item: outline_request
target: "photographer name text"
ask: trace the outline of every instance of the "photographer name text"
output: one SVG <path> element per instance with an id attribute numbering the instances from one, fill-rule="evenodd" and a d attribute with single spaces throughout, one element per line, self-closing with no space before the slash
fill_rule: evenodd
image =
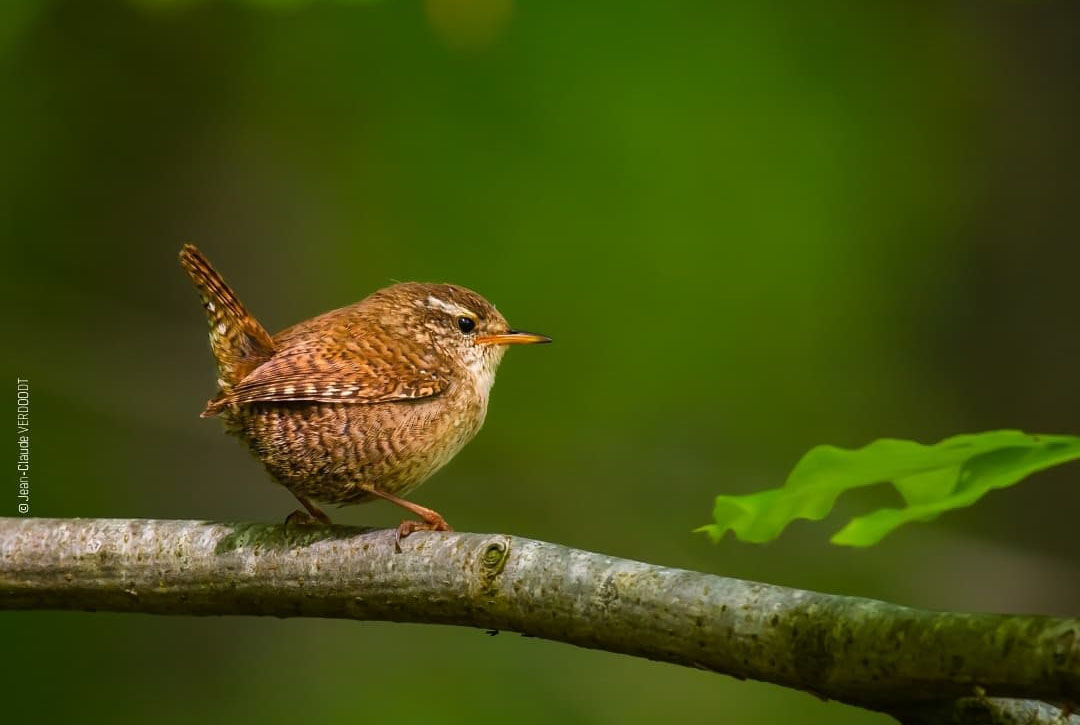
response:
<path id="1" fill-rule="evenodd" d="M 20 514 L 27 515 L 30 511 L 30 408 L 29 380 L 17 377 L 17 446 L 18 450 L 17 461 L 17 509 Z"/>

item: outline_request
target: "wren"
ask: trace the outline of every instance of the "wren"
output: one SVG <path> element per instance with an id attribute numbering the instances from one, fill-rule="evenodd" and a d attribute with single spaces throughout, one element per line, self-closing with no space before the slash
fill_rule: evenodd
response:
<path id="1" fill-rule="evenodd" d="M 199 249 L 185 244 L 180 253 L 180 263 L 198 289 L 210 326 L 210 347 L 217 364 L 219 392 L 205 407 L 202 417 L 220 416 L 228 432 L 242 439 L 275 480 L 289 490 L 305 508 L 290 515 L 286 523 L 330 523 L 329 517 L 314 503 L 355 504 L 381 497 L 406 509 L 422 520 L 404 520 L 398 528 L 398 540 L 417 530 L 451 531 L 441 514 L 403 498 L 453 458 L 478 433 L 484 421 L 496 370 L 508 345 L 551 342 L 548 337 L 511 329 L 502 315 L 482 295 L 451 284 L 399 283 L 379 290 L 359 302 L 301 322 L 272 336 L 253 318 Z"/>

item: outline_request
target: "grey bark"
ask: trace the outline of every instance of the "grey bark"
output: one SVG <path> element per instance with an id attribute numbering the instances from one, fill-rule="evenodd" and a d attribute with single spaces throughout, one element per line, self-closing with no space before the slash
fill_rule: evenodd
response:
<path id="1" fill-rule="evenodd" d="M 1024 700 L 1080 702 L 1080 619 L 925 611 L 868 599 L 823 594 L 642 563 L 507 535 L 420 532 L 404 540 L 396 552 L 393 532 L 339 526 L 285 527 L 275 525 L 142 520 L 0 518 L 0 609 L 101 610 L 166 614 L 302 616 L 451 624 L 503 630 L 775 683 L 895 715 L 904 722 L 1061 722 L 1068 714 Z"/>

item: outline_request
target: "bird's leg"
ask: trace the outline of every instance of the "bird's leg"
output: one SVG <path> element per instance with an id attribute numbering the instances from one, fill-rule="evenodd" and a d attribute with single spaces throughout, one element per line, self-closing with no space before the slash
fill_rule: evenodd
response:
<path id="1" fill-rule="evenodd" d="M 285 521 L 285 526 L 294 525 L 310 525 L 318 522 L 327 525 L 331 525 L 331 520 L 325 513 L 306 497 L 294 493 L 295 498 L 303 505 L 307 512 L 296 510 L 287 517 Z"/>
<path id="2" fill-rule="evenodd" d="M 404 508 L 420 517 L 422 521 L 405 520 L 399 525 L 395 542 L 396 547 L 400 552 L 400 541 L 415 531 L 453 531 L 452 527 L 448 523 L 440 514 L 433 510 L 390 494 L 372 487 L 364 487 L 365 491 L 373 495 L 384 499 Z"/>

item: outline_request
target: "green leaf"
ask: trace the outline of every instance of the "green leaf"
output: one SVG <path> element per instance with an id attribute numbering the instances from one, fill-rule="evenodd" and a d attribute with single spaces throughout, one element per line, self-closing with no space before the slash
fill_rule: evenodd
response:
<path id="1" fill-rule="evenodd" d="M 742 496 L 717 495 L 713 513 L 715 523 L 696 528 L 718 542 L 730 530 L 742 541 L 759 543 L 774 539 L 796 518 L 819 520 L 829 514 L 838 496 L 849 489 L 889 481 L 898 490 L 907 506 L 901 509 L 885 508 L 853 519 L 830 539 L 833 543 L 854 546 L 870 546 L 901 525 L 911 521 L 929 521 L 946 511 L 971 505 L 990 490 L 1013 485 L 1033 473 L 1080 457 L 1080 437 L 1060 435 L 1035 435 L 1005 430 L 951 437 L 931 446 L 898 439 L 880 439 L 853 451 L 826 445 L 813 448 L 799 461 L 782 487 Z"/>

